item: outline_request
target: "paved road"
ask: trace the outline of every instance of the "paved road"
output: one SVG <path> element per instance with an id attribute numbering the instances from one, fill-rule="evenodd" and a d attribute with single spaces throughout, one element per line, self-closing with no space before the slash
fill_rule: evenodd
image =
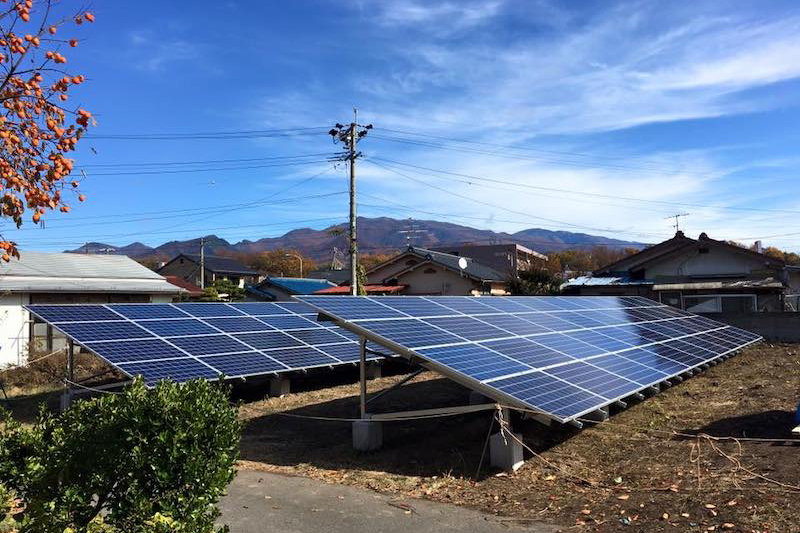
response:
<path id="1" fill-rule="evenodd" d="M 502 522 L 495 517 L 464 508 L 422 500 L 408 499 L 401 500 L 367 490 L 352 487 L 326 484 L 317 480 L 241 470 L 229 488 L 229 494 L 221 501 L 222 521 L 229 525 L 232 533 L 303 533 L 323 531 L 327 533 L 448 533 L 452 532 L 489 533 L 553 533 L 559 529 L 547 524 Z M 389 503 L 409 507 L 414 510 L 409 513 Z"/>

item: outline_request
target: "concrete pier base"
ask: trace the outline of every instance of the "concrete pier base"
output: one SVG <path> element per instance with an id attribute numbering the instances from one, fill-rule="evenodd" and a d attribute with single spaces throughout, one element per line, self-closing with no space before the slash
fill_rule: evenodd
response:
<path id="1" fill-rule="evenodd" d="M 290 380 L 285 378 L 270 378 L 270 384 L 269 395 L 272 397 L 281 397 L 290 393 Z"/>
<path id="2" fill-rule="evenodd" d="M 521 443 L 522 438 L 521 434 L 515 433 L 516 439 L 509 434 L 505 434 L 498 432 L 490 437 L 490 441 L 489 445 L 490 451 L 490 464 L 495 467 L 507 472 L 513 472 L 519 469 L 524 463 L 523 456 L 523 447 Z"/>
<path id="3" fill-rule="evenodd" d="M 366 420 L 353 421 L 352 430 L 353 447 L 359 451 L 374 451 L 381 448 L 383 439 L 382 428 L 381 422 Z"/>
<path id="4" fill-rule="evenodd" d="M 62 393 L 60 397 L 60 404 L 59 406 L 60 412 L 64 412 L 70 407 L 72 403 L 74 398 L 74 394 L 71 390 L 67 390 Z"/>
<path id="5" fill-rule="evenodd" d="M 609 406 L 606 406 L 586 414 L 580 417 L 583 420 L 587 420 L 595 422 L 603 422 L 609 418 L 610 412 Z"/>

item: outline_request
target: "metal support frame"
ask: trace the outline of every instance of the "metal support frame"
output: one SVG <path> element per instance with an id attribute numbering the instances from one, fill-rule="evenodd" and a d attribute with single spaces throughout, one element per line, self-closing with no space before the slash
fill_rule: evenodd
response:
<path id="1" fill-rule="evenodd" d="M 65 411 L 71 404 L 74 393 L 72 382 L 74 382 L 74 342 L 70 339 L 68 339 L 66 349 L 65 387 L 61 399 L 61 411 Z"/>
<path id="2" fill-rule="evenodd" d="M 366 345 L 367 341 L 365 336 L 361 335 L 359 343 L 360 349 L 360 359 L 359 363 L 360 367 L 360 416 L 362 419 L 366 418 L 367 413 L 366 409 L 367 405 L 366 362 Z"/>
<path id="3" fill-rule="evenodd" d="M 371 414 L 367 415 L 367 419 L 375 421 L 390 420 L 431 416 L 442 415 L 453 413 L 463 413 L 463 414 L 488 410 L 498 410 L 498 404 L 483 404 L 481 405 L 472 405 L 447 407 L 418 410 L 404 411 L 388 413 Z"/>
<path id="4" fill-rule="evenodd" d="M 390 387 L 380 392 L 374 396 L 366 400 L 366 405 L 373 401 L 397 389 L 428 369 L 421 367 Z"/>

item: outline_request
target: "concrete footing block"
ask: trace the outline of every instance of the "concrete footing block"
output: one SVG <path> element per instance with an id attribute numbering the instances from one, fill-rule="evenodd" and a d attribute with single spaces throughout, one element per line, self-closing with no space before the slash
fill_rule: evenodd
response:
<path id="1" fill-rule="evenodd" d="M 382 368 L 380 365 L 372 363 L 374 364 L 368 364 L 366 368 L 366 379 L 369 380 L 377 379 L 382 377 Z"/>
<path id="2" fill-rule="evenodd" d="M 382 423 L 368 420 L 353 421 L 352 430 L 353 447 L 358 451 L 374 451 L 381 448 L 383 439 L 382 428 Z"/>
<path id="3" fill-rule="evenodd" d="M 586 420 L 597 422 L 602 422 L 608 419 L 610 414 L 610 407 L 606 406 L 586 414 L 579 418 Z"/>
<path id="4" fill-rule="evenodd" d="M 507 472 L 513 472 L 517 470 L 524 464 L 523 453 L 523 447 L 521 443 L 522 438 L 522 434 L 514 433 L 516 439 L 510 435 L 499 432 L 490 437 L 490 464 L 495 467 Z"/>
<path id="5" fill-rule="evenodd" d="M 270 388 L 269 395 L 272 397 L 281 397 L 290 393 L 290 380 L 285 378 L 271 378 L 270 381 Z"/>
<path id="6" fill-rule="evenodd" d="M 72 391 L 64 391 L 60 397 L 60 404 L 59 406 L 60 412 L 66 411 L 71 405 L 74 399 L 74 395 Z"/>

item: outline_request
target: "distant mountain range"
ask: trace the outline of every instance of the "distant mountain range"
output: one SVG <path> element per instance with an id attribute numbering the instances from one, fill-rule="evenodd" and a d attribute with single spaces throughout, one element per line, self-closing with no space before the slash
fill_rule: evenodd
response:
<path id="1" fill-rule="evenodd" d="M 359 217 L 357 221 L 360 250 L 364 253 L 389 253 L 404 247 L 410 242 L 417 246 L 430 247 L 468 243 L 479 244 L 506 243 L 518 243 L 543 253 L 572 249 L 586 249 L 595 246 L 604 246 L 642 248 L 645 244 L 579 233 L 531 228 L 511 234 L 478 229 L 451 223 L 428 220 L 413 220 L 413 226 L 406 220 L 399 220 L 387 217 L 375 218 Z M 334 248 L 344 251 L 348 248 L 347 238 L 348 224 L 339 224 L 320 230 L 305 228 L 292 230 L 281 236 L 264 238 L 253 241 L 247 240 L 231 243 L 214 235 L 205 236 L 206 254 L 232 253 L 256 253 L 282 248 L 295 249 L 318 261 L 330 260 Z M 122 246 L 116 246 L 104 243 L 91 242 L 68 252 L 81 253 L 109 253 L 141 258 L 152 256 L 172 257 L 180 253 L 199 253 L 201 238 L 182 241 L 170 241 L 154 248 L 137 242 Z M 413 227 L 414 233 L 408 233 Z"/>

